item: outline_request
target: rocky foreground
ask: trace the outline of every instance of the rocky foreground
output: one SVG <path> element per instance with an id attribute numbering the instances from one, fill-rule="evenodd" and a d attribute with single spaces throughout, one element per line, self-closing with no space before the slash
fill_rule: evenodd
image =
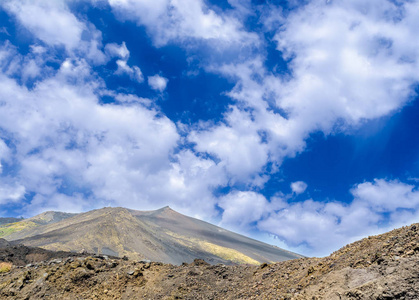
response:
<path id="1" fill-rule="evenodd" d="M 133 261 L 103 256 L 77 255 L 63 252 L 59 255 L 47 252 L 33 253 L 42 250 L 21 246 L 17 246 L 0 249 L 0 260 L 14 265 L 9 270 L 0 271 L 0 299 L 204 299 L 401 299 L 419 299 L 419 223 L 381 235 L 370 237 L 346 246 L 327 258 L 305 258 L 272 264 L 263 264 L 259 266 L 239 265 L 235 266 L 211 265 L 201 260 L 179 266 L 145 261 Z"/>

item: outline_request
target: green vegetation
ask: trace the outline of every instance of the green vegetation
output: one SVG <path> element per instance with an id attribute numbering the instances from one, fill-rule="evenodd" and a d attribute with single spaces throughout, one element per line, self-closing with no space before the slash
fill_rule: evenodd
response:
<path id="1" fill-rule="evenodd" d="M 31 221 L 19 221 L 21 222 L 10 223 L 8 224 L 0 225 L 0 238 L 6 237 L 7 236 L 15 232 L 18 232 L 23 230 L 27 228 L 30 228 L 39 226 L 39 225 Z"/>

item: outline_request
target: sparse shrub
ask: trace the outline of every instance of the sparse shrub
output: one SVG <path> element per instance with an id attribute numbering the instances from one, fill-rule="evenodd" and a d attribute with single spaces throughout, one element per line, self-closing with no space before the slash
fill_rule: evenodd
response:
<path id="1" fill-rule="evenodd" d="M 310 266 L 307 272 L 307 276 L 315 272 L 316 269 L 312 266 Z"/>
<path id="2" fill-rule="evenodd" d="M 10 263 L 4 262 L 0 262 L 0 273 L 5 273 L 10 271 L 12 267 L 12 264 Z"/>

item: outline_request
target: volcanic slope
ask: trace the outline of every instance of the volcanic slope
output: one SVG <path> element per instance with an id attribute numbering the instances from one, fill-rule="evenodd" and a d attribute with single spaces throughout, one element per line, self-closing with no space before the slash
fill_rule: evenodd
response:
<path id="1" fill-rule="evenodd" d="M 178 213 L 168 207 L 153 211 L 139 211 L 122 208 L 104 208 L 71 216 L 54 223 L 45 224 L 27 228 L 3 237 L 9 241 L 56 251 L 58 250 L 75 252 L 86 251 L 90 253 L 101 254 L 123 257 L 138 260 L 147 260 L 175 264 L 194 261 L 197 257 L 213 264 L 219 263 L 228 264 L 257 264 L 265 262 L 275 262 L 299 258 L 303 256 L 246 237 L 223 229 L 205 222 Z"/>
<path id="2" fill-rule="evenodd" d="M 344 247 L 326 258 L 304 258 L 256 266 L 242 265 L 228 266 L 220 264 L 211 265 L 201 260 L 179 266 L 169 264 L 141 262 L 97 255 L 92 256 L 70 253 L 51 252 L 37 248 L 31 248 L 21 245 L 0 249 L 0 281 L 0 299 L 128 299 L 149 299 L 162 300 L 183 299 L 187 300 L 204 299 L 225 299 L 298 300 L 315 299 L 319 300 L 366 299 L 382 300 L 387 299 L 419 299 L 419 223 L 377 236 L 372 236 Z"/>
<path id="3" fill-rule="evenodd" d="M 15 232 L 21 231 L 25 229 L 32 228 L 44 225 L 55 223 L 72 216 L 76 214 L 68 213 L 48 211 L 27 219 L 9 218 L 0 218 L 0 238 L 7 236 Z"/>

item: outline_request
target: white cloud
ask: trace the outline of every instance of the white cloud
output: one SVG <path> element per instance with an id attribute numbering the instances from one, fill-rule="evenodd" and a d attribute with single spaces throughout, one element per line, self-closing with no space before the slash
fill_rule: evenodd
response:
<path id="1" fill-rule="evenodd" d="M 130 56 L 130 53 L 124 41 L 121 45 L 114 43 L 110 43 L 105 46 L 105 51 L 109 58 L 117 57 L 119 58 L 116 62 L 117 66 L 117 70 L 113 73 L 120 76 L 123 75 L 129 75 L 130 79 L 141 83 L 145 80 L 141 70 L 138 66 L 134 66 L 130 67 L 127 62 Z"/>
<path id="2" fill-rule="evenodd" d="M 204 130 L 200 130 L 192 131 L 187 138 L 192 142 L 196 144 L 195 149 L 200 152 L 207 152 L 215 156 L 220 160 L 219 164 L 224 167 L 227 172 L 234 182 L 252 182 L 258 185 L 263 185 L 264 180 L 260 181 L 260 176 L 257 175 L 266 163 L 268 159 L 268 150 L 267 145 L 261 142 L 262 139 L 255 124 L 251 119 L 252 117 L 249 113 L 238 110 L 234 107 L 227 117 L 226 124 L 221 124 L 217 126 L 208 128 L 204 123 Z"/>
<path id="3" fill-rule="evenodd" d="M 128 60 L 130 53 L 124 41 L 121 45 L 115 44 L 117 43 L 112 43 L 106 44 L 105 48 L 105 52 L 111 57 L 118 57 L 123 60 Z"/>
<path id="4" fill-rule="evenodd" d="M 249 57 L 243 62 L 208 66 L 207 70 L 226 76 L 238 83 L 227 95 L 237 101 L 225 115 L 225 121 L 217 124 L 208 123 L 200 128 L 200 133 L 192 135 L 197 151 L 216 154 L 227 166 L 234 160 L 234 154 L 262 148 L 264 155 L 259 155 L 251 164 L 247 178 L 251 179 L 269 163 L 273 163 L 277 171 L 284 159 L 293 157 L 305 149 L 307 139 L 311 133 L 321 131 L 326 135 L 340 131 L 346 132 L 371 120 L 391 114 L 402 108 L 415 94 L 413 87 L 419 80 L 417 69 L 419 65 L 419 43 L 416 38 L 416 25 L 419 18 L 418 2 L 407 2 L 397 5 L 390 1 L 344 1 L 335 1 L 328 4 L 321 0 L 310 2 L 291 12 L 287 18 L 278 17 L 281 23 L 285 21 L 274 37 L 279 49 L 289 61 L 289 75 L 278 75 L 265 68 L 264 59 L 260 54 Z M 232 123 L 228 120 L 238 115 L 243 116 L 244 123 L 248 124 L 249 131 L 241 131 L 241 122 Z M 263 139 L 248 139 L 249 134 L 263 134 Z M 230 141 L 235 141 L 234 146 L 218 147 Z M 268 24 L 271 28 L 274 16 L 270 16 Z M 222 149 L 231 149 L 229 155 Z"/>
<path id="5" fill-rule="evenodd" d="M 20 1 L 5 0 L 0 5 L 4 7 L 6 11 L 14 15 L 20 23 L 32 33 L 37 38 L 50 46 L 64 46 L 68 53 L 80 53 L 86 58 L 97 64 L 101 64 L 105 62 L 106 58 L 100 49 L 102 47 L 101 42 L 101 34 L 92 24 L 82 22 L 71 12 L 67 6 L 66 1 L 61 0 L 55 1 L 32 1 L 28 0 Z"/>
<path id="6" fill-rule="evenodd" d="M 307 184 L 305 182 L 301 181 L 295 181 L 297 182 L 292 182 L 290 186 L 292 190 L 292 192 L 298 195 L 299 194 L 304 193 L 307 187 Z"/>
<path id="7" fill-rule="evenodd" d="M 1 138 L 0 140 L 0 175 L 1 173 L 1 161 L 9 161 L 10 159 L 11 152 L 7 145 L 6 144 Z"/>
<path id="8" fill-rule="evenodd" d="M 168 81 L 168 79 L 156 74 L 156 75 L 148 77 L 148 83 L 151 89 L 163 92 L 166 88 Z"/>
<path id="9" fill-rule="evenodd" d="M 85 25 L 76 18 L 68 9 L 63 1 L 4 1 L 2 5 L 10 12 L 14 14 L 20 22 L 41 40 L 50 45 L 62 45 L 71 50 L 77 47 L 80 42 L 82 33 L 85 29 Z"/>
<path id="10" fill-rule="evenodd" d="M 32 216 L 42 213 L 46 211 L 58 211 L 72 213 L 78 213 L 82 211 L 87 207 L 89 207 L 89 202 L 94 199 L 87 199 L 84 195 L 75 193 L 75 194 L 71 196 L 59 193 L 57 193 L 46 197 L 40 194 L 38 194 L 33 198 L 29 207 L 26 207 L 26 211 Z"/>
<path id="11" fill-rule="evenodd" d="M 220 47 L 222 44 L 241 43 L 245 44 L 254 43 L 258 40 L 257 35 L 245 32 L 242 25 L 236 18 L 225 15 L 220 15 L 205 5 L 204 1 L 200 0 L 158 0 L 152 1 L 148 0 L 144 1 L 126 0 L 109 0 L 109 3 L 118 17 L 124 20 L 132 20 L 136 22 L 140 25 L 145 25 L 157 46 L 162 46 L 171 41 L 184 41 L 189 39 L 218 40 L 218 44 L 212 46 Z"/>
<path id="12" fill-rule="evenodd" d="M 234 191 L 220 198 L 218 205 L 224 210 L 222 215 L 221 226 L 231 228 L 237 231 L 241 231 L 246 229 L 250 229 L 250 224 L 257 221 L 261 220 L 266 213 L 271 210 L 270 204 L 263 195 L 254 192 L 246 191 Z"/>
<path id="13" fill-rule="evenodd" d="M 31 48 L 31 52 L 35 54 L 43 54 L 47 52 L 47 49 L 46 48 L 39 45 L 31 45 L 30 48 Z"/>
<path id="14" fill-rule="evenodd" d="M 399 6 L 389 1 L 370 1 L 366 4 L 360 1 L 334 1 L 327 5 L 324 1 L 313 1 L 289 17 L 283 29 L 279 31 L 275 37 L 278 43 L 278 49 L 289 57 L 294 56 L 291 65 L 294 78 L 281 86 L 282 90 L 277 101 L 278 105 L 300 121 L 327 132 L 331 130 L 336 120 L 340 118 L 350 125 L 358 123 L 364 119 L 376 118 L 387 114 L 399 108 L 408 101 L 412 93 L 411 86 L 419 77 L 415 71 L 419 61 L 419 54 L 411 49 L 417 48 L 419 44 L 414 37 L 416 32 L 412 19 L 419 17 L 414 7 L 418 3 L 409 3 Z M 396 21 L 388 16 L 401 17 L 401 21 Z"/>
<path id="15" fill-rule="evenodd" d="M 104 92 L 99 94 L 102 96 L 109 96 L 114 98 L 115 100 L 125 104 L 126 103 L 138 103 L 148 107 L 153 103 L 150 99 L 146 98 L 139 97 L 133 94 L 131 94 L 117 93 L 112 91 L 106 90 L 107 91 L 102 91 Z"/>
<path id="16" fill-rule="evenodd" d="M 91 68 L 101 60 L 91 59 L 100 48 L 101 34 L 89 23 L 80 21 L 71 14 L 64 2 L 44 3 L 28 1 L 10 5 L 9 11 L 14 13 L 18 19 L 32 10 L 32 6 L 44 13 L 51 11 L 52 17 L 64 14 L 64 21 L 72 20 L 67 32 L 63 32 L 63 39 L 55 38 L 56 33 L 50 24 L 31 19 L 20 21 L 42 42 L 31 47 L 31 53 L 25 56 L 18 54 L 15 48 L 7 41 L 0 50 L 1 78 L 0 83 L 2 107 L 0 111 L 0 126 L 3 136 L 13 136 L 10 149 L 3 147 L 1 163 L 7 162 L 13 170 L 13 178 L 7 179 L 10 174 L 0 174 L 0 182 L 7 180 L 7 184 L 2 186 L 2 201 L 21 201 L 24 191 L 35 195 L 29 204 L 21 203 L 23 211 L 30 214 L 48 209 L 79 211 L 110 204 L 142 209 L 154 209 L 168 204 L 182 212 L 201 217 L 209 217 L 216 214 L 215 206 L 216 200 L 212 193 L 214 188 L 225 185 L 227 181 L 224 170 L 210 159 L 199 158 L 189 150 L 176 151 L 180 138 L 175 125 L 156 108 L 151 100 L 107 90 L 103 82 Z M 108 44 L 105 48 L 106 56 L 100 51 L 98 56 L 103 62 L 117 56 L 117 75 L 127 74 L 130 78 L 141 82 L 143 78 L 140 68 L 126 64 L 130 54 L 124 42 L 120 44 Z M 62 45 L 67 48 L 66 57 L 57 71 L 46 68 L 44 59 L 54 47 Z M 48 69 L 48 76 L 39 76 L 35 85 L 30 90 L 14 78 L 19 77 L 33 78 L 39 69 L 44 75 Z M 152 88 L 163 91 L 169 81 L 165 78 L 158 75 L 150 77 L 149 83 Z M 115 98 L 119 105 L 101 104 L 98 98 L 102 94 Z M 190 199 L 196 199 L 196 207 L 190 206 Z M 71 34 L 71 41 L 64 38 L 66 33 Z M 68 190 L 70 194 L 63 194 L 61 190 Z"/>
<path id="17" fill-rule="evenodd" d="M 17 48 L 8 41 L 3 42 L 5 43 L 0 44 L 0 66 L 5 74 L 9 76 L 19 76 L 23 82 L 27 82 L 29 80 L 33 80 L 35 81 L 40 78 L 49 75 L 51 68 L 45 65 L 49 58 L 45 54 L 46 51 L 43 47 L 37 46 L 30 47 L 30 52 L 25 56 L 20 55 Z"/>
<path id="18" fill-rule="evenodd" d="M 131 79 L 141 83 L 145 80 L 142 73 L 139 67 L 135 66 L 132 67 L 128 66 L 126 61 L 122 60 L 117 60 L 116 62 L 117 66 L 117 70 L 115 72 L 116 75 L 120 75 L 127 74 Z"/>
<path id="19" fill-rule="evenodd" d="M 288 246 L 306 245 L 306 255 L 327 255 L 348 243 L 367 236 L 384 232 L 400 226 L 416 222 L 419 215 L 419 193 L 415 186 L 396 181 L 389 181 L 382 179 L 377 179 L 372 182 L 367 182 L 356 185 L 351 191 L 354 197 L 352 202 L 347 204 L 336 202 L 318 202 L 310 199 L 302 202 L 288 202 L 284 199 L 276 199 L 280 208 L 258 223 L 260 229 L 276 235 L 285 241 Z"/>
<path id="20" fill-rule="evenodd" d="M 4 178 L 0 178 L 0 204 L 5 204 L 11 202 L 17 202 L 23 198 L 25 194 L 25 187 L 15 182 L 11 182 L 11 180 L 12 179 L 3 177 Z"/>
<path id="21" fill-rule="evenodd" d="M 197 157 L 193 152 L 186 150 L 174 152 L 180 140 L 175 124 L 154 107 L 149 107 L 151 101 L 127 94 L 117 94 L 111 91 L 107 92 L 86 61 L 66 59 L 57 73 L 40 81 L 30 90 L 4 74 L 0 74 L 0 98 L 2 102 L 0 113 L 0 126 L 3 135 L 12 136 L 11 147 L 2 147 L 1 157 L 14 169 L 14 177 L 6 181 L 15 183 L 2 186 L 2 201 L 19 201 L 25 191 L 36 196 L 27 204 L 22 203 L 22 210 L 29 214 L 47 209 L 53 209 L 78 211 L 104 206 L 109 204 L 140 209 L 155 209 L 168 204 L 182 212 L 199 217 L 210 217 L 216 214 L 215 206 L 216 200 L 212 193 L 215 187 L 225 185 L 227 179 L 222 168 L 209 159 Z M 97 94 L 107 94 L 116 98 L 120 105 L 100 104 Z M 195 199 L 195 206 L 191 206 L 190 199 Z M 63 194 L 62 190 L 70 190 L 70 194 Z M 6 173 L 0 179 L 4 181 Z"/>
<path id="22" fill-rule="evenodd" d="M 381 212 L 390 212 L 394 211 L 398 208 L 411 209 L 416 209 L 419 204 L 419 192 L 416 190 L 414 185 L 410 185 L 396 181 L 387 181 L 383 179 L 377 179 L 372 182 L 366 182 L 358 185 L 351 191 L 357 201 L 361 201 L 368 204 L 374 211 Z"/>
<path id="23" fill-rule="evenodd" d="M 108 151 L 98 156 L 94 161 L 94 167 L 85 172 L 87 181 L 92 183 L 95 194 L 101 199 L 108 199 L 114 203 L 143 210 L 158 208 L 169 204 L 173 208 L 181 212 L 198 217 L 210 217 L 216 214 L 215 207 L 216 199 L 212 194 L 212 188 L 225 183 L 226 179 L 222 170 L 210 160 L 197 158 L 191 151 L 183 151 L 175 155 L 172 163 L 167 157 L 161 157 L 157 162 L 159 167 L 142 165 L 137 162 L 138 158 L 123 158 L 130 161 L 121 165 L 119 157 L 124 152 L 120 148 L 120 152 L 113 154 Z M 108 170 L 113 170 L 107 177 L 102 175 Z M 149 149 L 153 155 L 151 144 Z M 163 136 L 159 136 L 163 143 Z"/>
<path id="24" fill-rule="evenodd" d="M 40 75 L 42 71 L 38 63 L 34 60 L 30 60 L 26 62 L 26 63 L 23 67 L 22 73 L 22 77 L 25 82 L 29 79 L 35 78 L 39 76 Z"/>

